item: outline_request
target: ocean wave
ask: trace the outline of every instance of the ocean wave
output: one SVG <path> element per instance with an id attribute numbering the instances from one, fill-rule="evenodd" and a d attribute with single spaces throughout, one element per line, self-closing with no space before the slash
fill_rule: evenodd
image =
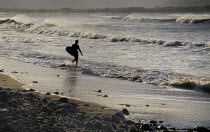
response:
<path id="1" fill-rule="evenodd" d="M 192 76 L 173 72 L 169 71 L 165 71 L 156 69 L 151 70 L 124 66 L 117 65 L 113 65 L 102 63 L 93 62 L 81 59 L 80 62 L 83 66 L 75 66 L 71 64 L 66 63 L 62 64 L 61 63 L 68 59 L 67 57 L 57 56 L 58 55 L 45 54 L 37 52 L 32 53 L 31 52 L 27 53 L 24 53 L 20 54 L 18 58 L 15 59 L 47 67 L 54 67 L 52 68 L 60 67 L 60 68 L 79 72 L 86 75 L 104 77 L 137 82 L 161 86 L 164 87 L 169 87 L 182 89 L 187 90 L 192 90 L 199 91 L 210 92 L 210 81 L 205 80 L 202 78 Z"/>
<path id="2" fill-rule="evenodd" d="M 128 15 L 121 20 L 137 20 L 143 22 L 151 22 L 155 21 L 162 22 L 175 22 L 176 20 L 176 18 L 170 18 L 164 17 L 158 18 L 155 16 L 147 16 L 137 13 L 132 14 Z"/>
<path id="3" fill-rule="evenodd" d="M 156 22 L 154 21 L 163 22 L 173 22 L 190 24 L 205 23 L 210 23 L 210 15 L 206 14 L 186 14 L 182 15 L 184 14 L 175 15 L 171 14 L 173 15 L 159 16 L 159 18 L 158 18 L 155 16 L 148 16 L 148 15 L 146 16 L 139 13 L 132 13 L 134 14 L 130 14 L 123 18 L 122 20 L 134 20 L 132 21 L 136 20 L 142 22 Z"/>
<path id="4" fill-rule="evenodd" d="M 1 20 L 0 22 L 1 26 L 3 24 L 5 25 L 0 28 L 11 29 L 21 32 L 32 33 L 48 35 L 68 36 L 71 37 L 79 37 L 89 39 L 105 39 L 111 42 L 131 42 L 143 44 L 154 44 L 171 47 L 188 46 L 204 47 L 208 47 L 210 46 L 209 43 L 189 42 L 173 40 L 164 40 L 144 38 L 140 38 L 128 36 L 126 37 L 127 36 L 120 37 L 122 36 L 114 36 L 106 34 L 97 33 L 85 32 L 80 32 L 74 31 L 57 26 L 57 25 L 44 22 L 39 24 L 27 23 L 28 24 L 18 22 L 12 19 L 8 19 L 4 20 Z"/>
<path id="5" fill-rule="evenodd" d="M 124 18 L 120 16 L 102 16 L 102 18 L 109 19 L 116 19 L 119 20 Z"/>
<path id="6" fill-rule="evenodd" d="M 196 90 L 210 92 L 210 82 L 208 81 L 204 81 L 200 79 L 194 78 L 184 78 L 182 79 L 169 81 L 169 85 L 174 87 L 179 88 L 191 90 Z"/>
<path id="7" fill-rule="evenodd" d="M 178 73 L 170 72 L 172 71 L 167 71 L 151 69 L 151 70 L 132 67 L 119 65 L 113 65 L 105 63 L 101 63 L 87 60 L 80 59 L 80 63 L 82 67 L 76 67 L 73 65 L 64 64 L 62 63 L 69 59 L 69 57 L 60 55 L 53 55 L 49 53 L 44 53 L 36 51 L 27 51 L 25 52 L 21 52 L 17 54 L 14 56 L 11 54 L 6 54 L 8 57 L 30 63 L 47 67 L 54 67 L 52 68 L 60 67 L 63 69 L 71 70 L 79 72 L 86 75 L 104 77 L 110 78 L 114 78 L 118 79 L 144 83 L 156 85 L 165 87 L 169 87 L 193 90 L 197 90 L 210 92 L 210 81 L 205 81 L 201 78 L 191 76 Z"/>
<path id="8" fill-rule="evenodd" d="M 112 65 L 101 64 L 97 64 L 91 63 L 91 68 L 89 67 L 84 68 L 84 67 L 80 69 L 81 73 L 93 76 L 98 76 L 112 78 L 120 79 L 125 80 L 138 82 L 150 84 L 157 85 L 164 87 L 169 87 L 185 89 L 190 90 L 201 91 L 210 92 L 210 81 L 204 80 L 201 78 L 195 77 L 188 75 L 181 74 L 168 71 L 152 70 L 148 70 L 136 68 L 127 67 Z"/>
<path id="9" fill-rule="evenodd" d="M 210 23 L 210 15 L 200 15 L 190 14 L 192 15 L 187 14 L 189 15 L 184 15 L 176 19 L 176 22 L 181 23 L 188 23 L 192 24 L 201 23 Z"/>

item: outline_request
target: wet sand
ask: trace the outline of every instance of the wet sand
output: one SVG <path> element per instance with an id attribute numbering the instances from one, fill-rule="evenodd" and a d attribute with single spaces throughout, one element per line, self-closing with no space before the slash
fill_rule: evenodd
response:
<path id="1" fill-rule="evenodd" d="M 74 99 L 69 97 L 70 98 L 68 98 L 70 102 L 75 102 L 73 103 L 79 104 L 79 105 L 78 109 L 87 113 L 95 114 L 99 114 L 100 113 L 106 115 L 110 115 L 115 113 L 119 110 L 108 108 L 106 106 L 102 106 L 98 104 L 90 102 L 87 102 L 79 100 Z M 0 73 L 0 86 L 4 88 L 8 88 L 14 90 L 24 90 L 24 86 L 27 85 L 23 83 L 16 80 L 10 76 L 6 75 L 7 74 Z M 48 95 L 42 94 L 38 92 L 32 91 L 28 91 L 31 93 L 35 93 L 39 95 L 39 96 L 43 98 L 45 97 L 49 98 L 54 101 L 58 101 L 61 97 L 65 97 L 61 95 Z"/>
<path id="2" fill-rule="evenodd" d="M 169 128 L 162 126 L 162 122 L 153 120 L 148 123 L 135 122 L 130 120 L 126 120 L 124 115 L 128 115 L 130 112 L 125 109 L 119 111 L 112 109 L 108 109 L 105 107 L 94 103 L 86 102 L 69 98 L 62 97 L 58 95 L 44 95 L 35 91 L 34 89 L 27 90 L 23 88 L 24 84 L 5 74 L 0 73 L 0 121 L 1 125 L 0 127 L 0 131 L 15 132 L 29 132 L 27 131 L 35 132 L 42 131 L 55 132 L 60 131 L 58 132 L 87 131 L 102 131 L 106 132 L 125 131 L 131 132 L 146 131 L 186 131 L 190 130 L 185 129 Z M 194 127 L 191 131 L 200 129 L 203 130 L 209 130 L 203 127 Z M 2 69 L 1 72 L 5 72 Z"/>

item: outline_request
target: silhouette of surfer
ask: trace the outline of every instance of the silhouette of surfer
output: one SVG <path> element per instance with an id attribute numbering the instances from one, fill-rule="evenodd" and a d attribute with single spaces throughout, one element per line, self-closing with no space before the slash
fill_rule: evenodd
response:
<path id="1" fill-rule="evenodd" d="M 82 51 L 80 49 L 79 44 L 78 46 L 79 41 L 77 40 L 75 40 L 75 44 L 74 44 L 70 47 L 66 47 L 66 51 L 71 55 L 74 56 L 74 60 L 72 60 L 72 63 L 76 61 L 76 65 L 78 65 L 78 55 L 79 57 L 78 53 L 78 49 L 81 54 L 83 57 Z"/>

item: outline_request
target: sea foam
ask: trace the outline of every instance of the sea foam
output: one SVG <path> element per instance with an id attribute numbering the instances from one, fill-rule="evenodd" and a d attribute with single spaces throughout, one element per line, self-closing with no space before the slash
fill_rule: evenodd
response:
<path id="1" fill-rule="evenodd" d="M 204 15 L 206 14 L 202 15 L 188 14 L 186 15 L 184 15 L 176 19 L 176 22 L 181 23 L 188 23 L 192 24 L 201 23 L 210 23 L 210 15 Z"/>
<path id="2" fill-rule="evenodd" d="M 136 37 L 128 36 L 115 36 L 108 34 L 97 33 L 91 32 L 87 32 L 75 31 L 68 29 L 66 29 L 57 25 L 49 23 L 43 22 L 38 24 L 30 23 L 24 23 L 18 22 L 12 19 L 7 19 L 5 20 L 1 20 L 0 23 L 2 27 L 0 27 L 6 29 L 11 30 L 15 30 L 19 32 L 34 33 L 38 34 L 51 35 L 63 36 L 78 37 L 89 39 L 104 39 L 111 42 L 131 42 L 145 44 L 155 44 L 165 46 L 177 47 L 182 46 L 195 46 L 200 47 L 200 46 L 204 47 L 208 47 L 209 45 L 209 43 L 197 42 L 191 42 L 175 40 L 169 40 L 153 39 Z"/>

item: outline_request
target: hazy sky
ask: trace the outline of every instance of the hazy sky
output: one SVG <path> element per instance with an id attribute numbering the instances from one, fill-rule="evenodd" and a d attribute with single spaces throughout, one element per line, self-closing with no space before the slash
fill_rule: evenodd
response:
<path id="1" fill-rule="evenodd" d="M 199 6 L 210 5 L 210 0 L 0 0 L 0 8 L 24 8 L 35 9 L 46 8 L 50 9 L 55 8 L 97 8 L 116 7 L 146 7 L 165 6 L 190 6 Z"/>

